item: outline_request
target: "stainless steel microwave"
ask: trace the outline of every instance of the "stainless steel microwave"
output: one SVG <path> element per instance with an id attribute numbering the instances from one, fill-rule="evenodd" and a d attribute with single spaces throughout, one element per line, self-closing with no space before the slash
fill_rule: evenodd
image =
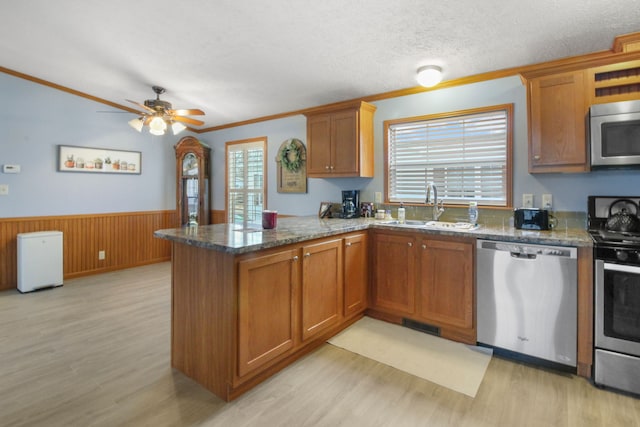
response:
<path id="1" fill-rule="evenodd" d="M 601 104 L 593 104 L 590 109 L 590 129 L 591 163 L 592 168 L 615 168 L 640 167 L 640 100 L 633 100 Z"/>

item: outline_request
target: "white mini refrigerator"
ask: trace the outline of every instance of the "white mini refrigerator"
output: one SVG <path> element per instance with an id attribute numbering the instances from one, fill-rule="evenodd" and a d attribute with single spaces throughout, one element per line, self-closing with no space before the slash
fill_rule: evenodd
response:
<path id="1" fill-rule="evenodd" d="M 59 286 L 63 285 L 63 233 L 59 231 L 42 231 L 44 232 L 21 233 L 17 235 L 17 287 L 20 292 L 29 292 L 43 288 Z"/>

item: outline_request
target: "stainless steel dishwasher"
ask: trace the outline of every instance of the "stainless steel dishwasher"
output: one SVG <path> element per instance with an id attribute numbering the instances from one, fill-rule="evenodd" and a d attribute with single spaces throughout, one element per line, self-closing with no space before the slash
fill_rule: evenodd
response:
<path id="1" fill-rule="evenodd" d="M 551 365 L 558 368 L 576 368 L 577 340 L 577 249 L 573 247 L 552 246 L 481 240 L 477 240 L 477 339 L 479 343 L 493 347 L 497 353 L 533 362 Z"/>

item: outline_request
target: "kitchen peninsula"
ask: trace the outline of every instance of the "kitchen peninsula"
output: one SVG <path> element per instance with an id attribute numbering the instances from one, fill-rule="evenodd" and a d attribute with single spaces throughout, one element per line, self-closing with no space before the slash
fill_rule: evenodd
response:
<path id="1" fill-rule="evenodd" d="M 316 217 L 279 218 L 277 229 L 264 230 L 259 226 L 221 224 L 156 231 L 154 236 L 172 241 L 172 365 L 223 399 L 232 400 L 322 344 L 329 338 L 359 319 L 365 312 L 395 323 L 406 317 L 421 321 L 433 319 L 442 324 L 442 336 L 475 344 L 475 238 L 482 238 L 578 246 L 590 255 L 590 239 L 584 230 L 567 230 L 527 234 L 509 227 L 484 227 L 470 231 L 430 230 L 383 223 L 372 219 L 320 219 Z M 444 277 L 463 284 L 451 289 L 423 290 L 418 279 L 415 288 L 401 288 L 416 279 L 412 274 L 399 280 L 376 278 L 378 261 L 370 260 L 390 248 L 422 247 L 437 257 L 444 273 L 435 283 L 448 282 Z M 581 344 L 579 337 L 578 374 L 590 376 L 591 354 L 585 350 L 592 342 Z M 579 336 L 588 338 L 591 328 L 590 305 L 579 311 Z M 582 272 L 579 299 L 588 300 L 591 295 L 591 276 L 580 266 Z M 450 312 L 433 311 L 434 302 L 421 303 L 421 298 L 441 295 L 444 290 L 448 304 L 435 304 L 436 308 L 446 307 Z M 407 301 L 408 315 L 387 301 Z M 390 287 L 390 282 L 406 291 L 403 299 L 397 299 L 398 292 Z M 451 307 L 451 296 L 461 299 L 459 306 Z M 447 254 L 456 255 L 455 262 L 449 262 Z"/>

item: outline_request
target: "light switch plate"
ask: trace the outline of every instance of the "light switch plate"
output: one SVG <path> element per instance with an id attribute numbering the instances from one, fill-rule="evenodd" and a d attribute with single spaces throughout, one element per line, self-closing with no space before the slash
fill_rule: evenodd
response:
<path id="1" fill-rule="evenodd" d="M 7 184 L 0 184 L 0 195 L 8 195 L 9 193 L 9 185 Z"/>
<path id="2" fill-rule="evenodd" d="M 21 169 L 20 165 L 12 165 L 7 164 L 3 165 L 3 173 L 8 173 L 6 174 L 13 173 L 20 173 Z"/>
<path id="3" fill-rule="evenodd" d="M 553 202 L 552 198 L 552 194 L 543 194 L 542 197 L 542 207 L 545 209 L 552 209 Z"/>
<path id="4" fill-rule="evenodd" d="M 522 202 L 522 206 L 525 208 L 533 208 L 533 194 L 523 194 Z"/>

